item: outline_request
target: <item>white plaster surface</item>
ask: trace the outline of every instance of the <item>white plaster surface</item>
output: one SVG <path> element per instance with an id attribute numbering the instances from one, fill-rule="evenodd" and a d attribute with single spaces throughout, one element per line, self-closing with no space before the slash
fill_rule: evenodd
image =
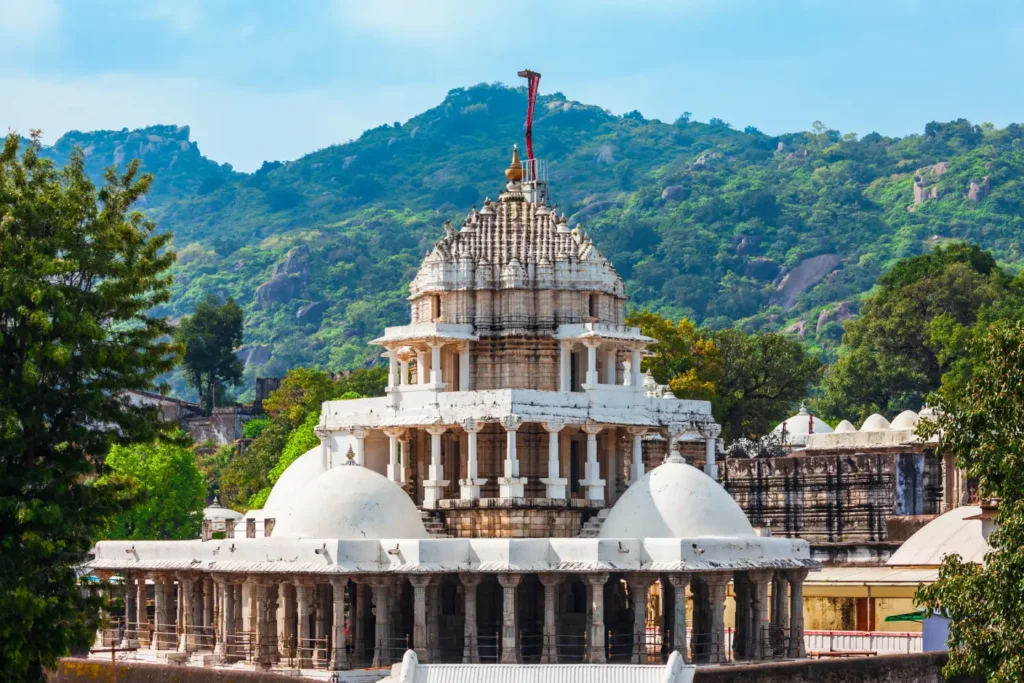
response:
<path id="1" fill-rule="evenodd" d="M 310 482 L 325 471 L 322 458 L 321 447 L 317 446 L 301 456 L 290 465 L 284 472 L 273 487 L 263 507 L 264 511 L 279 510 L 286 510 L 293 502 L 301 499 Z"/>
<path id="2" fill-rule="evenodd" d="M 886 561 L 889 566 L 936 566 L 942 564 L 945 556 L 958 553 L 964 561 L 983 564 L 985 554 L 990 550 L 982 521 L 978 519 L 967 519 L 981 514 L 982 508 L 975 506 L 962 506 L 945 513 L 918 530 Z"/>

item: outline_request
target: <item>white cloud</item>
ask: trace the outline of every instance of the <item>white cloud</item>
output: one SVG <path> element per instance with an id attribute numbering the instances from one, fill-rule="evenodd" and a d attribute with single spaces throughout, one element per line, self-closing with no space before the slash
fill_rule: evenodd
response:
<path id="1" fill-rule="evenodd" d="M 25 44 L 34 42 L 40 38 L 48 31 L 56 27 L 61 17 L 61 9 L 56 0 L 0 0 L 0 42 L 11 44 Z"/>
<path id="2" fill-rule="evenodd" d="M 380 124 L 409 118 L 443 99 L 447 87 L 441 83 L 355 89 L 330 83 L 311 89 L 288 92 L 265 92 L 227 87 L 219 83 L 187 78 L 158 78 L 124 74 L 107 74 L 64 80 L 0 75 L 0 92 L 18 92 L 20 96 L 0 102 L 0 130 L 14 129 L 24 134 L 31 128 L 41 128 L 48 145 L 68 130 L 128 129 L 157 124 L 191 125 L 191 137 L 209 159 L 233 164 L 238 170 L 253 171 L 265 160 L 288 160 L 330 145 L 343 143 Z"/>
<path id="3" fill-rule="evenodd" d="M 149 4 L 145 4 L 146 16 L 152 19 L 166 23 L 171 29 L 180 34 L 190 34 L 201 24 L 205 17 L 205 9 L 203 3 L 199 0 L 156 0 Z"/>
<path id="4" fill-rule="evenodd" d="M 448 47 L 454 49 L 463 48 L 467 41 L 483 37 L 490 41 L 515 40 L 516 28 L 506 22 L 512 18 L 518 23 L 518 17 L 509 17 L 509 12 L 516 12 L 508 6 L 476 0 L 332 0 L 332 13 L 343 28 L 354 30 L 384 41 L 426 47 Z"/>

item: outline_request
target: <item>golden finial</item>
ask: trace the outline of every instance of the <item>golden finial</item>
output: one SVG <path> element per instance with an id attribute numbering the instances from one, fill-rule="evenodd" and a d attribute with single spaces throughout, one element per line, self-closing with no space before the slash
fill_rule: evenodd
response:
<path id="1" fill-rule="evenodd" d="M 514 145 L 513 150 L 513 154 L 511 163 L 505 174 L 509 181 L 514 182 L 521 182 L 523 178 L 524 174 L 523 168 L 519 158 L 517 146 Z"/>

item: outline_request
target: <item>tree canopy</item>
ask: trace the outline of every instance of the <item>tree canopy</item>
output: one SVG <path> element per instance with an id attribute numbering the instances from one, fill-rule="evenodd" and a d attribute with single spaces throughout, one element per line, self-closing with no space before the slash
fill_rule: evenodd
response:
<path id="1" fill-rule="evenodd" d="M 982 566 L 966 562 L 957 555 L 947 556 L 936 583 L 918 589 L 918 603 L 949 617 L 949 661 L 943 673 L 948 677 L 956 675 L 979 676 L 996 683 L 1015 683 L 1024 679 L 1024 583 L 1024 472 L 1024 431 L 1024 323 L 1003 321 L 990 326 L 967 346 L 972 359 L 970 376 L 964 381 L 946 385 L 928 399 L 936 408 L 937 420 L 920 428 L 922 435 L 939 434 L 939 448 L 953 454 L 969 478 L 976 478 L 983 498 L 998 498 L 995 521 L 998 525 L 988 538 L 991 549 Z"/>
<path id="2" fill-rule="evenodd" d="M 78 590 L 74 569 L 112 518 L 128 509 L 134 500 L 134 489 L 117 476 L 97 481 L 113 444 L 153 440 L 161 427 L 154 408 L 132 405 L 123 395 L 128 390 L 157 390 L 156 378 L 172 369 L 175 355 L 168 321 L 150 312 L 169 300 L 170 235 L 156 233 L 154 224 L 132 209 L 150 187 L 152 177 L 140 174 L 137 162 L 128 163 L 123 176 L 109 169 L 99 190 L 87 179 L 84 155 L 75 152 L 62 170 L 40 157 L 39 135 L 22 148 L 16 135 L 7 136 L 0 157 L 0 543 L 0 657 L 5 681 L 43 681 L 44 671 L 73 646 L 89 644 L 97 628 L 98 600 Z"/>
<path id="3" fill-rule="evenodd" d="M 898 262 L 889 272 L 879 278 L 877 291 L 866 301 L 859 316 L 846 324 L 839 360 L 825 373 L 822 396 L 815 406 L 828 419 L 860 420 L 875 412 L 894 414 L 906 409 L 919 410 L 926 394 L 939 388 L 948 372 L 950 381 L 964 372 L 965 343 L 980 320 L 980 329 L 995 318 L 1019 318 L 1024 310 L 1021 281 L 1013 278 L 997 265 L 993 255 L 974 245 L 956 244 Z"/>
<path id="4" fill-rule="evenodd" d="M 206 501 L 207 483 L 196 464 L 192 450 L 179 443 L 163 441 L 157 443 L 114 446 L 107 457 L 108 474 L 104 477 L 120 477 L 137 487 L 142 499 L 131 508 L 114 518 L 102 537 L 112 539 L 151 540 L 183 540 L 197 538 L 200 534 L 203 509 Z"/>
<path id="5" fill-rule="evenodd" d="M 234 353 L 241 346 L 243 337 L 243 312 L 232 297 L 222 303 L 210 293 L 196 305 L 193 315 L 183 317 L 176 329 L 174 337 L 183 350 L 183 367 L 188 384 L 199 392 L 201 404 L 208 410 L 212 410 L 219 402 L 223 403 L 223 395 L 226 385 L 239 385 L 242 380 L 244 366 Z"/>

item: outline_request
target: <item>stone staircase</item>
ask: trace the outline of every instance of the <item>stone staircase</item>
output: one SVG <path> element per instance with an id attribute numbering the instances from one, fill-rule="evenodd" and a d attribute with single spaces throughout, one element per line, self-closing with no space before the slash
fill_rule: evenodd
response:
<path id="1" fill-rule="evenodd" d="M 445 526 L 436 512 L 429 510 L 420 510 L 420 515 L 427 532 L 431 537 L 440 538 L 450 538 Z"/>
<path id="2" fill-rule="evenodd" d="M 578 533 L 577 538 L 597 538 L 602 525 L 605 520 L 608 516 L 610 511 L 608 508 L 604 508 L 585 522 Z"/>

